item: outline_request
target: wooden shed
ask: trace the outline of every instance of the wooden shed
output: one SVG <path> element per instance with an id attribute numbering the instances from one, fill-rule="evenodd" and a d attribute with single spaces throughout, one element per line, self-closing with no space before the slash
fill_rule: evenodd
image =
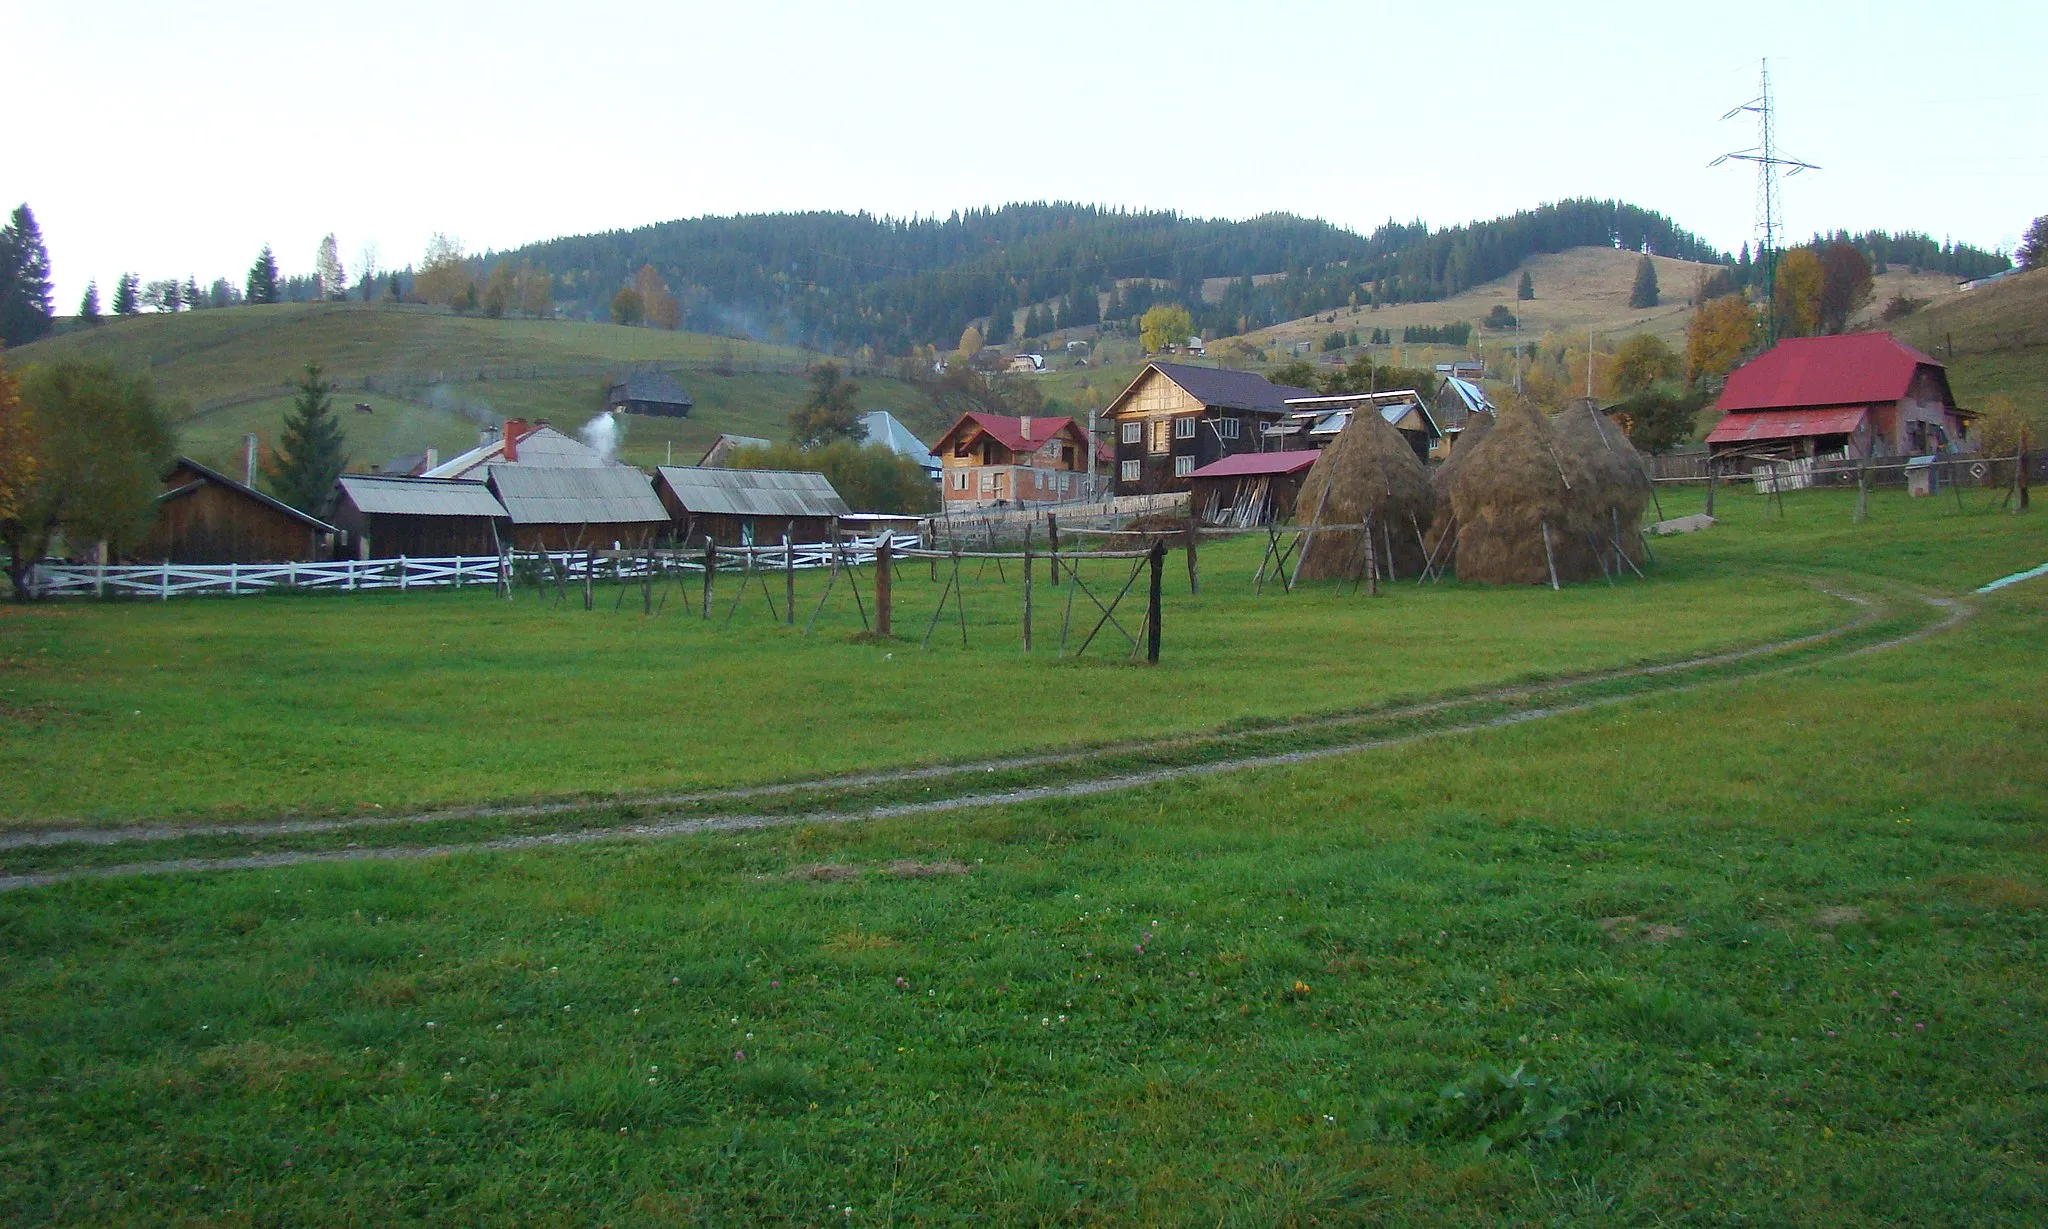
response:
<path id="1" fill-rule="evenodd" d="M 660 466 L 655 483 L 656 494 L 679 529 L 678 539 L 685 543 L 701 542 L 707 536 L 722 544 L 769 544 L 787 534 L 793 542 L 812 543 L 832 541 L 835 519 L 850 509 L 823 474 L 793 471 L 745 470 Z"/>
<path id="2" fill-rule="evenodd" d="M 333 521 L 346 537 L 342 551 L 359 558 L 408 556 L 427 557 L 496 555 L 500 551 L 501 529 L 508 521 L 506 510 L 484 482 L 381 475 L 347 474 L 338 479 Z"/>
<path id="3" fill-rule="evenodd" d="M 633 372 L 608 387 L 606 402 L 608 407 L 639 415 L 688 417 L 693 407 L 693 400 L 674 379 L 660 372 Z"/>
<path id="4" fill-rule="evenodd" d="M 592 468 L 554 468 L 521 464 L 489 465 L 489 489 L 505 510 L 515 547 L 526 550 L 640 549 L 653 546 L 671 536 L 673 522 L 643 472 L 623 464 Z"/>
<path id="5" fill-rule="evenodd" d="M 259 563 L 321 560 L 328 558 L 337 534 L 335 527 L 186 457 L 179 457 L 164 478 L 164 491 L 156 499 L 156 518 L 147 537 L 129 553 L 131 560 L 195 564 Z"/>
<path id="6" fill-rule="evenodd" d="M 1204 524 L 1243 527 L 1286 521 L 1294 516 L 1298 496 L 1307 473 L 1321 453 L 1313 448 L 1282 452 L 1237 454 L 1224 457 L 1190 474 L 1190 511 Z"/>

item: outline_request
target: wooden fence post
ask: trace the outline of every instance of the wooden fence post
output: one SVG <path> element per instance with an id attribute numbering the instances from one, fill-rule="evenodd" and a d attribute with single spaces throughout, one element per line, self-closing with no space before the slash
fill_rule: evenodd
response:
<path id="1" fill-rule="evenodd" d="M 2022 425 L 2019 441 L 2017 465 L 2018 500 L 2017 507 L 2019 511 L 2026 511 L 2030 503 L 2029 442 L 2026 427 Z"/>
<path id="2" fill-rule="evenodd" d="M 400 568 L 400 584 L 401 592 L 408 592 L 409 580 L 407 558 L 403 553 L 399 556 Z"/>
<path id="3" fill-rule="evenodd" d="M 1715 506 L 1715 496 L 1718 483 L 1718 464 L 1710 457 L 1707 468 L 1707 491 L 1704 509 L 1704 514 L 1711 517 Z"/>
<path id="4" fill-rule="evenodd" d="M 1150 568 L 1147 625 L 1147 637 L 1146 654 L 1148 663 L 1157 664 L 1159 660 L 1161 637 L 1160 626 L 1163 570 L 1167 549 L 1163 540 L 1155 542 L 1150 552 Z"/>
<path id="5" fill-rule="evenodd" d="M 1023 649 L 1027 653 L 1032 652 L 1032 600 L 1033 578 L 1033 555 L 1028 528 L 1024 545 L 1023 612 Z"/>
<path id="6" fill-rule="evenodd" d="M 703 569 L 704 574 L 703 579 L 701 617 L 707 621 L 710 616 L 716 566 L 716 540 L 707 533 Z"/>
<path id="7" fill-rule="evenodd" d="M 162 567 L 160 599 L 167 601 L 170 594 L 170 576 L 171 566 L 169 562 L 165 561 Z"/>
<path id="8" fill-rule="evenodd" d="M 885 530 L 877 544 L 875 557 L 876 571 L 875 577 L 876 635 L 885 638 L 891 635 L 891 547 L 889 533 Z"/>
<path id="9" fill-rule="evenodd" d="M 585 555 L 584 602 L 584 609 L 588 611 L 593 609 L 594 593 L 594 550 L 586 549 Z"/>
<path id="10" fill-rule="evenodd" d="M 1056 514 L 1049 512 L 1046 517 L 1049 546 L 1049 567 L 1052 584 L 1056 586 L 1060 583 L 1059 570 L 1059 549 L 1060 545 L 1059 532 Z"/>
<path id="11" fill-rule="evenodd" d="M 794 599 L 795 581 L 794 554 L 790 535 L 786 532 L 782 540 L 785 557 L 785 613 L 787 625 L 794 627 Z"/>
<path id="12" fill-rule="evenodd" d="M 1191 596 L 1199 596 L 1198 564 L 1197 560 L 1198 528 L 1197 518 L 1190 512 L 1186 537 L 1186 559 Z"/>

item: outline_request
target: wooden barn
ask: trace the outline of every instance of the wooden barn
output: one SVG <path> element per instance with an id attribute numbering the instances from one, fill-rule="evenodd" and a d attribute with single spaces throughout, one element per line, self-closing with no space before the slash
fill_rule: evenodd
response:
<path id="1" fill-rule="evenodd" d="M 1244 527 L 1288 521 L 1294 516 L 1298 496 L 1305 477 L 1321 453 L 1317 449 L 1303 449 L 1285 452 L 1232 454 L 1195 470 L 1190 476 L 1190 510 L 1203 524 Z"/>
<path id="2" fill-rule="evenodd" d="M 688 417 L 693 407 L 693 400 L 674 379 L 660 372 L 633 372 L 608 387 L 606 402 L 609 408 L 638 415 Z"/>
<path id="3" fill-rule="evenodd" d="M 476 556 L 499 554 L 502 528 L 508 521 L 506 510 L 483 482 L 382 475 L 347 475 L 338 479 L 333 521 L 345 536 L 341 551 L 359 558 Z"/>
<path id="4" fill-rule="evenodd" d="M 847 504 L 822 473 L 665 466 L 658 468 L 655 493 L 678 529 L 677 539 L 686 544 L 700 543 L 707 537 L 728 546 L 778 543 L 785 534 L 795 543 L 831 542 L 836 518 L 850 512 Z"/>
<path id="5" fill-rule="evenodd" d="M 1977 415 L 1957 406 L 1941 363 L 1882 332 L 1787 339 L 1730 374 L 1714 407 L 1725 415 L 1705 438 L 1712 453 L 1791 458 L 1822 456 L 1910 456 L 1973 451 L 1968 428 Z"/>
<path id="6" fill-rule="evenodd" d="M 504 508 L 515 548 L 525 550 L 644 549 L 670 538 L 673 523 L 643 472 L 624 465 L 555 468 L 522 464 L 496 464 L 489 466 L 488 490 Z"/>
<path id="7" fill-rule="evenodd" d="M 156 498 L 156 518 L 147 537 L 129 553 L 131 560 L 193 564 L 259 563 L 324 560 L 330 556 L 337 528 L 188 458 L 179 457 L 165 477 L 163 493 Z"/>

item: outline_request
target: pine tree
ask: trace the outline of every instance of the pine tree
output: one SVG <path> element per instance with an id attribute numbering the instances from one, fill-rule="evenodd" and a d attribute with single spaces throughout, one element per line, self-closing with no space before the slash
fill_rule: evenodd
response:
<path id="1" fill-rule="evenodd" d="M 49 258 L 37 223 L 27 203 L 17 207 L 6 226 L 0 226 L 0 344 L 16 347 L 41 337 L 51 329 L 53 322 Z"/>
<path id="2" fill-rule="evenodd" d="M 252 304 L 271 304 L 279 301 L 279 270 L 270 245 L 265 244 L 248 274 L 245 293 L 245 301 Z"/>
<path id="3" fill-rule="evenodd" d="M 323 515 L 336 481 L 347 465 L 342 428 L 333 412 L 331 394 L 333 388 L 317 363 L 309 363 L 298 385 L 298 394 L 285 420 L 277 454 L 265 471 L 274 493 L 285 502 L 313 516 Z"/>
<path id="4" fill-rule="evenodd" d="M 1517 301 L 1531 301 L 1535 299 L 1535 290 L 1531 273 L 1524 269 L 1517 290 Z"/>
<path id="5" fill-rule="evenodd" d="M 96 282 L 90 280 L 81 301 L 78 313 L 79 319 L 88 325 L 96 325 L 102 322 L 102 318 Z"/>
<path id="6" fill-rule="evenodd" d="M 1014 313 L 1006 295 L 999 295 L 989 314 L 989 323 L 985 335 L 985 344 L 1000 345 L 1010 340 L 1014 324 Z"/>
<path id="7" fill-rule="evenodd" d="M 140 309 L 139 296 L 139 275 L 131 272 L 121 274 L 118 278 L 112 302 L 112 312 L 117 316 L 131 316 L 139 314 Z"/>
<path id="8" fill-rule="evenodd" d="M 1640 260 L 1637 266 L 1634 283 L 1630 294 L 1629 305 L 1632 309 L 1643 309 L 1656 307 L 1659 302 L 1659 291 L 1655 267 L 1650 257 L 1645 255 Z"/>

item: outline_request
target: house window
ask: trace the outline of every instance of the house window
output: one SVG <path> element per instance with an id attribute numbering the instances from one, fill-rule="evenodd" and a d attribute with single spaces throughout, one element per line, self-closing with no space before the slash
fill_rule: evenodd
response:
<path id="1" fill-rule="evenodd" d="M 1154 453 L 1164 453 L 1170 451 L 1170 436 L 1173 420 L 1163 418 L 1151 420 L 1151 436 L 1149 450 Z"/>
<path id="2" fill-rule="evenodd" d="M 969 473 L 964 470 L 955 470 L 953 477 L 953 488 L 958 491 L 965 491 L 969 489 Z"/>
<path id="3" fill-rule="evenodd" d="M 1173 435 L 1175 439 L 1190 440 L 1195 438 L 1198 420 L 1193 417 L 1181 417 L 1173 420 Z"/>
<path id="4" fill-rule="evenodd" d="M 1136 482 L 1140 480 L 1142 462 L 1136 460 L 1126 460 L 1121 463 L 1120 472 L 1121 480 L 1125 482 Z"/>
<path id="5" fill-rule="evenodd" d="M 1141 421 L 1132 420 L 1123 422 L 1121 429 L 1121 441 L 1125 444 L 1136 444 L 1142 442 L 1143 436 L 1143 425 Z"/>
<path id="6" fill-rule="evenodd" d="M 1217 421 L 1217 428 L 1220 438 L 1226 440 L 1236 440 L 1240 438 L 1241 420 L 1234 418 L 1223 418 Z"/>
<path id="7" fill-rule="evenodd" d="M 1068 493 L 1071 489 L 1071 475 L 1063 473 L 1058 477 L 1058 484 L 1057 488 L 1060 493 Z"/>
<path id="8" fill-rule="evenodd" d="M 1194 457 L 1184 455 L 1174 458 L 1174 473 L 1176 477 L 1185 477 L 1192 473 L 1194 466 Z"/>

